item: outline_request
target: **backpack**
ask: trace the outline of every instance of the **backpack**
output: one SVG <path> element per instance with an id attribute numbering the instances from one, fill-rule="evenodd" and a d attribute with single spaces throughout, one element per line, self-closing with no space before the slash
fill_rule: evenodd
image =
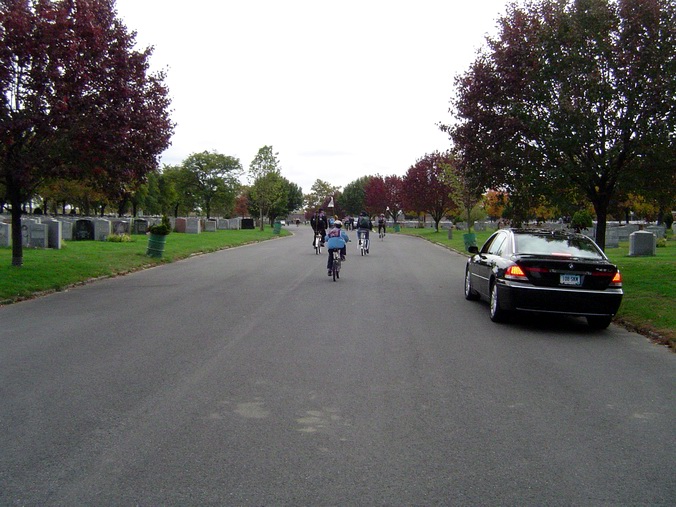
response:
<path id="1" fill-rule="evenodd" d="M 359 228 L 369 229 L 370 227 L 370 221 L 368 217 L 366 216 L 360 216 L 359 219 L 359 223 L 358 221 Z"/>

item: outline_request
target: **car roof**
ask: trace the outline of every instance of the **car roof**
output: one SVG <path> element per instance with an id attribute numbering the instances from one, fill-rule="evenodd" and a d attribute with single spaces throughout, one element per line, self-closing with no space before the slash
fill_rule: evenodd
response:
<path id="1" fill-rule="evenodd" d="M 509 231 L 515 234 L 525 234 L 542 235 L 559 236 L 566 237 L 585 238 L 590 239 L 586 235 L 572 231 L 564 229 L 560 229 L 556 230 L 541 228 L 508 228 Z"/>

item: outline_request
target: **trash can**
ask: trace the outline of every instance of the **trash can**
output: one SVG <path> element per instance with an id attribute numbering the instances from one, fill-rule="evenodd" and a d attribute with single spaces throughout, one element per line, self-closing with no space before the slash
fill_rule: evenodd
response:
<path id="1" fill-rule="evenodd" d="M 476 243 L 476 234 L 472 233 L 467 233 L 469 234 L 463 234 L 463 238 L 466 250 L 471 246 L 477 246 Z"/>
<path id="2" fill-rule="evenodd" d="M 273 225 L 273 234 L 278 235 L 281 233 L 281 221 L 277 220 L 276 219 Z"/>
<path id="3" fill-rule="evenodd" d="M 393 227 L 395 233 L 396 232 L 400 232 L 400 225 L 397 223 L 395 223 Z"/>
<path id="4" fill-rule="evenodd" d="M 167 235 L 160 235 L 150 234 L 148 241 L 147 251 L 146 255 L 155 258 L 161 258 L 165 247 Z"/>

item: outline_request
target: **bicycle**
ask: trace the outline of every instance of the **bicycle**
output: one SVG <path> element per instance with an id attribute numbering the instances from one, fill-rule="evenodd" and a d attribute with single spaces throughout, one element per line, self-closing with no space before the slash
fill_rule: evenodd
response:
<path id="1" fill-rule="evenodd" d="M 334 249 L 332 253 L 332 276 L 334 282 L 341 277 L 339 275 L 341 267 L 341 258 L 340 249 Z"/>
<path id="2" fill-rule="evenodd" d="M 320 233 L 316 233 L 315 238 L 313 245 L 314 246 L 316 255 L 322 254 L 321 253 L 321 244 L 322 238 Z"/>
<path id="3" fill-rule="evenodd" d="M 367 255 L 369 254 L 370 240 L 367 238 L 360 238 L 359 240 L 359 244 L 360 252 L 362 256 Z"/>
<path id="4" fill-rule="evenodd" d="M 385 236 L 385 232 L 379 232 L 379 237 L 381 241 L 383 241 Z"/>

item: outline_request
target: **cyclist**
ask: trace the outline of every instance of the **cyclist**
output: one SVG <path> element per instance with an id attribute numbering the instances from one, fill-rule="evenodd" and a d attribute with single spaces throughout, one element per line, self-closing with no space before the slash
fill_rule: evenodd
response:
<path id="1" fill-rule="evenodd" d="M 321 246 L 324 246 L 324 239 L 328 225 L 327 219 L 323 209 L 319 209 L 319 211 L 316 211 L 310 221 L 311 222 L 311 226 L 316 236 L 319 232 L 321 239 Z M 315 246 L 315 241 L 313 237 L 313 246 Z"/>
<path id="2" fill-rule="evenodd" d="M 356 222 L 357 230 L 357 236 L 359 240 L 369 240 L 369 232 L 373 229 L 373 225 L 371 220 L 366 211 L 362 211 L 359 216 Z"/>
<path id="3" fill-rule="evenodd" d="M 330 229 L 326 235 L 326 240 L 328 248 L 328 260 L 327 267 L 329 276 L 332 276 L 333 258 L 333 252 L 336 250 L 340 250 L 341 260 L 345 260 L 346 254 L 346 243 L 349 242 L 349 238 L 346 232 L 342 228 L 342 223 L 340 220 L 336 220 L 332 229 Z"/>
<path id="4" fill-rule="evenodd" d="M 381 233 L 381 228 L 382 230 L 382 237 L 384 237 L 386 232 L 386 221 L 385 216 L 382 212 L 379 216 L 378 221 L 378 229 L 379 237 Z"/>

